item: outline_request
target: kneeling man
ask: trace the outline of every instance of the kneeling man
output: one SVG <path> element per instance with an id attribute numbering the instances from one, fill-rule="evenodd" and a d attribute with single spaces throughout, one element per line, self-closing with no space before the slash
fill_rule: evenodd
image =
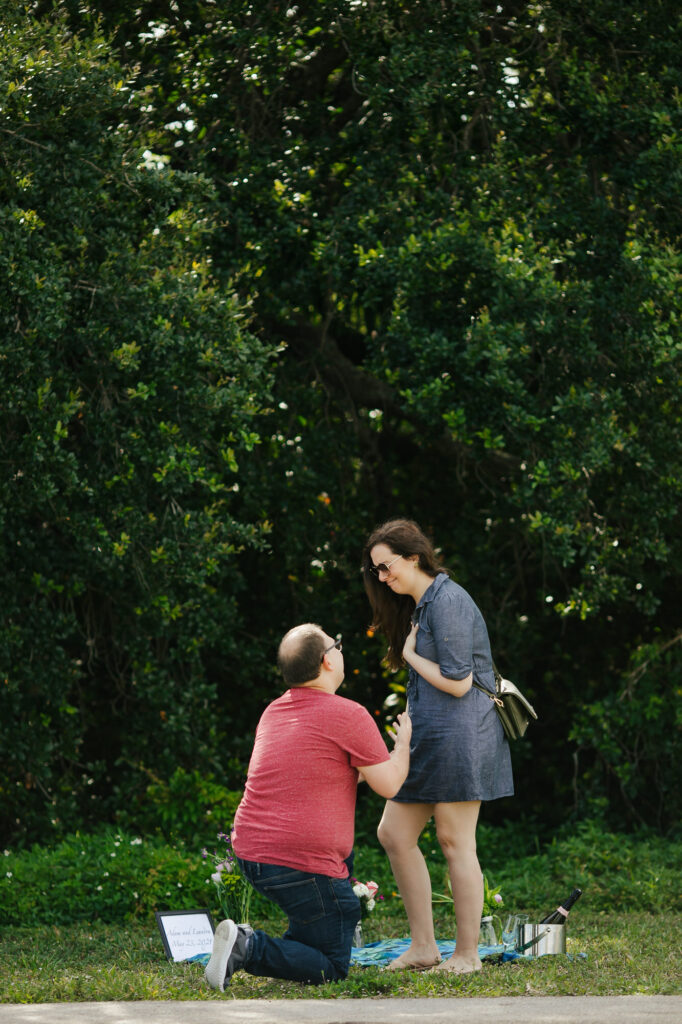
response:
<path id="1" fill-rule="evenodd" d="M 363 706 L 336 694 L 345 676 L 342 645 L 310 622 L 291 629 L 279 644 L 278 665 L 289 689 L 265 709 L 257 728 L 244 795 L 235 817 L 232 844 L 242 872 L 255 889 L 275 902 L 288 916 L 288 929 L 280 939 L 226 919 L 218 925 L 205 975 L 209 985 L 222 991 L 238 968 L 251 974 L 318 984 L 347 977 L 354 929 L 360 917 L 360 904 L 351 887 L 355 811 L 358 779 L 362 776 L 379 795 L 391 799 L 408 776 L 411 722 L 406 712 L 397 717 L 392 736 L 395 747 L 390 754 L 373 718 Z"/>

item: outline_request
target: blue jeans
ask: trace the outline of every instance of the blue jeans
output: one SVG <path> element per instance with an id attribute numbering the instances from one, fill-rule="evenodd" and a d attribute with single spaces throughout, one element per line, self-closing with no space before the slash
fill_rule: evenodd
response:
<path id="1" fill-rule="evenodd" d="M 293 980 L 315 984 L 343 979 L 348 974 L 354 929 L 361 916 L 360 902 L 352 890 L 350 879 L 338 879 L 320 874 L 313 874 L 282 866 L 237 859 L 243 873 L 256 890 L 271 900 L 284 911 L 288 919 L 288 928 L 280 939 L 255 929 L 243 969 L 253 975 Z M 353 853 L 345 862 L 351 874 Z"/>

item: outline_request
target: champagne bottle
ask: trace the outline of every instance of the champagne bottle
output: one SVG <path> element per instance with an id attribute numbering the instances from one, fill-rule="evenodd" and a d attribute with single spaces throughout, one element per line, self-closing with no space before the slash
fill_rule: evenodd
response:
<path id="1" fill-rule="evenodd" d="M 568 916 L 569 910 L 582 894 L 581 888 L 575 888 L 567 899 L 556 909 L 539 922 L 541 924 L 564 924 Z"/>

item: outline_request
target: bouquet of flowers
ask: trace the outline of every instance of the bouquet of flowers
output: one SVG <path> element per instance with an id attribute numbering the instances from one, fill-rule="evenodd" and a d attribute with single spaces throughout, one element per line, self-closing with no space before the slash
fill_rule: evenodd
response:
<path id="1" fill-rule="evenodd" d="M 484 894 L 482 912 L 482 921 L 488 920 L 496 932 L 501 930 L 502 924 L 497 912 L 503 904 L 503 898 L 500 891 L 500 886 L 494 888 L 490 887 L 486 876 L 483 874 L 483 880 Z M 449 892 L 447 894 L 433 892 L 432 897 L 432 903 L 452 903 L 453 900 L 450 881 L 448 877 L 447 884 Z"/>
<path id="2" fill-rule="evenodd" d="M 502 921 L 497 912 L 503 906 L 503 899 L 499 889 L 502 887 L 491 888 L 485 875 L 483 876 L 484 892 L 484 896 L 482 912 L 482 920 L 488 919 L 492 927 L 495 934 L 496 942 L 502 930 Z"/>
<path id="3" fill-rule="evenodd" d="M 485 875 L 483 876 L 484 894 L 482 917 L 490 916 L 495 918 L 499 909 L 503 904 L 503 899 L 500 891 L 501 887 L 491 888 Z"/>
<path id="4" fill-rule="evenodd" d="M 503 904 L 503 898 L 500 892 L 501 887 L 491 888 L 485 875 L 483 875 L 484 897 L 482 911 L 482 917 L 494 917 L 499 909 Z M 448 877 L 447 882 L 448 894 L 432 892 L 432 903 L 452 903 L 453 899 L 450 881 Z"/>
<path id="5" fill-rule="evenodd" d="M 384 897 L 378 893 L 378 885 L 375 881 L 360 882 L 355 878 L 351 878 L 352 887 L 353 891 L 360 901 L 361 907 L 361 921 L 357 923 L 354 934 L 352 943 L 354 947 L 362 947 L 364 942 L 361 922 L 372 912 L 376 905 L 377 901 L 383 901 Z"/>
<path id="6" fill-rule="evenodd" d="M 223 916 L 231 919 L 238 923 L 248 923 L 252 891 L 251 885 L 242 874 L 232 847 L 230 834 L 220 832 L 216 838 L 225 846 L 222 850 L 213 852 L 214 870 L 210 877 L 215 886 L 219 905 Z M 201 854 L 205 860 L 208 856 L 208 851 L 204 849 Z"/>
<path id="7" fill-rule="evenodd" d="M 384 899 L 383 895 L 378 894 L 378 885 L 375 881 L 370 881 L 363 883 L 354 878 L 351 879 L 353 891 L 360 901 L 361 907 L 362 919 L 366 918 L 376 906 L 376 902 Z"/>

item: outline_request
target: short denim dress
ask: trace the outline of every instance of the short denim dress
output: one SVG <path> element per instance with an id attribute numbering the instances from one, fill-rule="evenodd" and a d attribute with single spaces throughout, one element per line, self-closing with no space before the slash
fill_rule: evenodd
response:
<path id="1" fill-rule="evenodd" d="M 514 789 L 509 745 L 492 701 L 473 686 L 462 698 L 439 691 L 410 667 L 407 691 L 408 708 L 413 728 L 410 752 L 410 772 L 394 801 L 428 803 L 466 801 L 487 801 L 513 795 Z M 415 608 L 413 619 L 419 623 L 416 645 L 418 655 L 438 664 L 444 677 L 462 680 L 472 671 L 475 681 L 494 693 L 495 687 L 489 638 L 482 614 L 468 593 L 442 572 L 436 577 Z"/>

